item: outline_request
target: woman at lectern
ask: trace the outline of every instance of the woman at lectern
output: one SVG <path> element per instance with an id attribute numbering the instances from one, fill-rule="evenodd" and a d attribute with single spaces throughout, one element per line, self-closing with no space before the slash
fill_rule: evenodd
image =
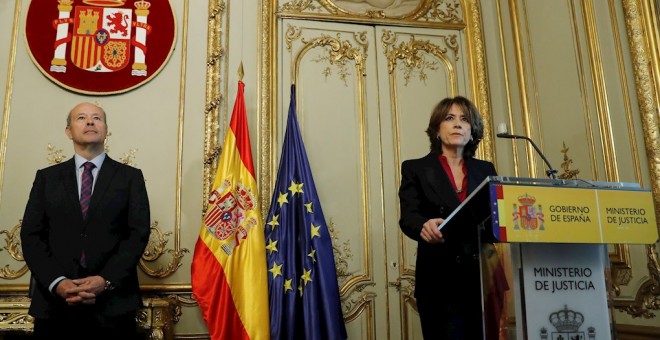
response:
<path id="1" fill-rule="evenodd" d="M 477 225 L 456 225 L 438 230 L 444 219 L 488 176 L 497 175 L 493 163 L 474 158 L 476 149 L 483 136 L 483 121 L 475 105 L 465 97 L 458 96 L 441 100 L 432 112 L 426 132 L 430 141 L 430 153 L 422 158 L 404 161 L 401 168 L 401 184 L 399 189 L 400 207 L 400 228 L 405 235 L 418 242 L 415 293 L 424 339 L 483 339 L 482 323 L 481 286 Z"/>

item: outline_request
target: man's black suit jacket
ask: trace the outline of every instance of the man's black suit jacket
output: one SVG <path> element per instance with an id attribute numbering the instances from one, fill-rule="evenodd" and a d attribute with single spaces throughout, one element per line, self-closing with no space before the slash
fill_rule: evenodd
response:
<path id="1" fill-rule="evenodd" d="M 421 226 L 428 220 L 434 218 L 446 218 L 461 203 L 439 159 L 439 153 L 432 152 L 422 158 L 404 161 L 401 168 L 401 183 L 399 191 L 400 205 L 400 227 L 404 234 L 418 242 L 416 265 L 415 296 L 419 299 L 449 292 L 448 299 L 462 299 L 460 292 L 471 286 L 480 287 L 478 261 L 470 261 L 480 251 L 477 242 L 478 225 L 465 225 L 453 230 L 443 229 L 442 232 L 446 242 L 438 244 L 430 244 L 420 239 Z M 496 171 L 492 163 L 474 158 L 465 158 L 464 162 L 467 170 L 467 195 L 473 192 L 480 183 L 488 176 L 496 176 Z M 474 276 L 476 267 L 476 279 Z"/>
<path id="2" fill-rule="evenodd" d="M 74 158 L 67 161 L 37 171 L 22 222 L 21 237 L 24 258 L 32 274 L 30 315 L 39 318 L 47 318 L 67 306 L 63 299 L 47 289 L 56 278 L 63 276 L 70 279 L 80 278 L 80 257 L 84 250 L 87 274 L 101 276 L 117 287 L 113 290 L 106 291 L 97 297 L 95 307 L 101 315 L 120 315 L 137 309 L 141 302 L 136 266 L 148 242 L 150 231 L 150 208 L 144 178 L 140 170 L 113 160 L 107 155 L 98 173 L 86 219 L 82 219 Z"/>

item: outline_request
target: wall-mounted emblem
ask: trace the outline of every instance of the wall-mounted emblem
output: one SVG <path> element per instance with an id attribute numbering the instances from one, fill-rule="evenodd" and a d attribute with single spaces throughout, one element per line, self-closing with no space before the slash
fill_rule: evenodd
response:
<path id="1" fill-rule="evenodd" d="M 544 217 L 541 204 L 535 206 L 536 198 L 526 194 L 518 197 L 519 207 L 517 204 L 513 204 L 513 212 L 514 230 L 524 229 L 525 230 L 544 230 Z"/>
<path id="2" fill-rule="evenodd" d="M 28 9 L 26 23 L 26 37 L 28 50 L 35 64 L 45 76 L 60 86 L 78 93 L 104 95 L 126 92 L 142 85 L 149 81 L 164 67 L 174 48 L 176 33 L 174 14 L 168 0 L 33 0 Z"/>

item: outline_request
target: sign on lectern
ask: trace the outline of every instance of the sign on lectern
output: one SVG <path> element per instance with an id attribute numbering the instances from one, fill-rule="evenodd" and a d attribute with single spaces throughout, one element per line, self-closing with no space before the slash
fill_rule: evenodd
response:
<path id="1" fill-rule="evenodd" d="M 516 318 L 516 338 L 550 340 L 604 340 L 616 338 L 608 302 L 608 286 L 604 275 L 609 266 L 607 244 L 654 244 L 658 239 L 658 226 L 651 192 L 633 183 L 619 183 L 572 180 L 521 178 L 492 176 L 484 180 L 446 220 L 440 228 L 458 228 L 469 223 L 482 225 L 481 240 L 509 243 L 511 247 L 511 286 L 514 298 Z"/>

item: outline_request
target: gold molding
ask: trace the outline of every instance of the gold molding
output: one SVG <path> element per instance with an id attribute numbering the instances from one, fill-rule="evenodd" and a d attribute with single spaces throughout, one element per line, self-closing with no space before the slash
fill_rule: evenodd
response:
<path id="1" fill-rule="evenodd" d="M 630 150 L 635 176 L 635 181 L 644 187 L 640 157 L 640 150 L 637 141 L 637 133 L 634 124 L 634 113 L 631 101 L 631 95 L 629 92 L 629 81 L 626 74 L 624 54 L 622 43 L 623 42 L 618 29 L 612 29 L 613 33 L 617 62 L 619 73 L 619 80 L 621 93 L 625 114 L 630 146 Z M 615 4 L 615 0 L 608 0 L 608 6 L 610 15 L 611 27 L 618 28 L 620 25 L 616 15 L 617 13 Z"/>
<path id="2" fill-rule="evenodd" d="M 219 138 L 219 122 L 220 108 L 225 99 L 220 90 L 226 79 L 221 79 L 221 60 L 225 58 L 226 50 L 222 37 L 223 27 L 223 18 L 226 13 L 226 3 L 222 0 L 209 0 L 208 4 L 207 59 L 205 105 L 205 120 L 203 182 L 202 214 L 206 211 L 208 204 L 207 200 L 213 183 L 221 150 Z"/>
<path id="3" fill-rule="evenodd" d="M 633 301 L 625 300 L 614 301 L 614 307 L 621 311 L 624 311 L 634 317 L 639 317 L 647 319 L 651 319 L 657 317 L 653 310 L 660 310 L 660 285 L 657 284 L 660 282 L 660 271 L 658 271 L 659 262 L 658 258 L 658 254 L 654 246 L 646 246 L 648 261 L 648 267 L 651 277 L 640 286 Z"/>
<path id="4" fill-rule="evenodd" d="M 4 249 L 9 253 L 10 257 L 16 261 L 24 261 L 20 239 L 21 220 L 10 231 L 4 230 L 0 230 L 0 235 L 6 234 Z M 26 274 L 29 271 L 27 265 L 23 265 L 20 269 L 16 270 L 11 269 L 9 264 L 7 264 L 2 268 L 0 268 L 0 279 L 4 279 L 11 280 L 19 278 Z"/>
<path id="5" fill-rule="evenodd" d="M 20 24 L 20 20 L 22 4 L 22 0 L 16 0 L 14 7 L 14 14 L 9 54 L 7 74 L 2 121 L 2 128 L 0 134 L 0 202 L 2 202 L 2 190 L 4 182 L 4 178 L 6 161 L 7 144 L 13 89 L 13 81 L 16 62 L 16 55 L 18 35 Z"/>
<path id="6" fill-rule="evenodd" d="M 589 67 L 591 71 L 591 76 L 594 94 L 600 132 L 601 147 L 603 151 L 605 168 L 605 177 L 607 181 L 619 181 L 619 176 L 611 124 L 611 115 L 609 107 L 600 46 L 598 33 L 596 30 L 596 16 L 594 8 L 593 0 L 582 1 L 582 14 L 585 25 L 585 37 L 588 49 Z"/>
<path id="7" fill-rule="evenodd" d="M 259 130 L 261 130 L 259 167 L 260 171 L 259 178 L 261 207 L 270 207 L 270 201 L 275 179 L 272 172 L 277 162 L 277 154 L 272 142 L 277 140 L 277 132 L 275 128 L 277 123 L 276 110 L 278 104 L 276 99 L 277 89 L 277 66 L 280 62 L 277 53 L 278 30 L 276 26 L 275 16 L 277 0 L 262 0 L 260 28 L 261 36 L 259 72 L 260 78 L 260 100 L 258 109 L 259 115 Z M 262 212 L 264 220 L 268 211 L 264 208 Z"/>
<path id="8" fill-rule="evenodd" d="M 431 25 L 435 26 L 442 25 L 446 27 L 451 26 L 463 26 L 461 7 L 461 0 L 420 0 L 414 8 L 407 12 L 387 14 L 393 10 L 375 8 L 358 11 L 347 9 L 336 4 L 335 0 L 292 0 L 279 7 L 277 12 L 280 16 L 317 19 L 326 19 L 330 18 L 334 21 L 367 22 L 376 23 L 393 23 L 415 25 L 422 23 L 426 26 Z"/>
<path id="9" fill-rule="evenodd" d="M 147 276 L 158 278 L 163 278 L 171 275 L 180 268 L 183 255 L 189 251 L 185 248 L 165 249 L 168 242 L 167 236 L 171 235 L 172 232 L 163 233 L 158 227 L 158 223 L 156 220 L 150 227 L 151 233 L 149 242 L 139 262 L 138 266 Z M 3 249 L 7 250 L 12 259 L 18 262 L 24 262 L 21 246 L 20 234 L 21 224 L 22 220 L 9 231 L 5 230 L 0 230 L 0 235 L 6 234 L 5 242 L 6 246 Z M 4 268 L 0 268 L 0 279 L 14 280 L 21 277 L 29 271 L 27 265 L 23 265 L 20 269 L 16 270 L 11 269 L 7 263 Z M 172 257 L 172 261 L 165 267 L 161 266 L 157 269 L 151 269 L 148 264 L 156 261 L 168 252 Z M 2 292 L 6 291 L 7 286 L 3 286 Z"/>
<path id="10" fill-rule="evenodd" d="M 360 16 L 336 15 L 332 16 L 322 12 L 326 7 L 316 5 L 322 2 L 328 5 L 329 0 L 291 0 L 278 9 L 278 2 L 271 0 L 263 0 L 261 8 L 261 20 L 260 71 L 260 101 L 258 109 L 261 135 L 260 162 L 260 187 L 262 206 L 270 206 L 270 197 L 267 193 L 272 192 L 273 181 L 272 174 L 276 161 L 277 152 L 271 143 L 278 140 L 277 132 L 274 127 L 278 126 L 277 108 L 281 105 L 274 96 L 280 91 L 278 80 L 278 66 L 281 62 L 278 53 L 279 44 L 291 52 L 293 40 L 300 39 L 300 31 L 287 27 L 283 40 L 279 42 L 277 19 L 287 18 L 337 22 L 377 24 L 416 27 L 444 28 L 466 34 L 467 39 L 465 55 L 471 91 L 475 104 L 479 107 L 485 122 L 484 139 L 480 145 L 478 157 L 494 161 L 492 122 L 489 88 L 486 67 L 485 47 L 481 21 L 480 5 L 478 0 L 454 0 L 452 4 L 460 4 L 463 9 L 461 13 L 464 18 L 454 19 L 448 23 L 432 22 L 426 16 L 438 15 L 433 5 L 450 2 L 442 0 L 421 0 L 427 12 L 421 11 L 416 15 L 417 20 L 402 20 L 383 18 L 367 13 Z M 373 284 L 367 275 L 362 274 L 346 279 L 340 292 L 346 324 L 350 322 L 366 311 L 367 324 L 366 337 L 371 338 L 376 334 L 374 316 L 375 294 L 362 291 Z M 414 271 L 406 270 L 402 267 L 399 290 L 404 289 L 402 309 L 407 304 L 415 302 L 412 296 L 412 287 L 414 283 Z M 327 36 L 325 41 L 339 40 Z M 399 162 L 399 155 L 397 150 L 396 159 Z M 293 80 L 298 76 L 294 71 Z M 293 67 L 298 67 L 295 61 Z M 401 246 L 404 241 L 400 238 Z M 403 312 L 402 317 L 407 317 Z"/>
<path id="11" fill-rule="evenodd" d="M 631 262 L 629 245 L 625 244 L 616 244 L 612 245 L 614 248 L 614 252 L 609 254 L 609 258 L 611 265 L 611 270 L 612 286 L 615 296 L 619 296 L 621 292 L 621 287 L 629 284 L 632 278 L 632 262 Z"/>
<path id="12" fill-rule="evenodd" d="M 374 313 L 376 294 L 369 292 L 365 292 L 356 297 L 351 299 L 347 298 L 343 298 L 342 308 L 342 312 L 344 316 L 344 322 L 349 323 L 357 319 L 364 312 L 366 312 L 365 317 L 368 323 L 368 329 L 367 334 L 374 334 L 375 328 L 373 324 L 375 320 L 373 319 Z"/>
<path id="13" fill-rule="evenodd" d="M 501 66 L 503 71 L 505 94 L 506 92 L 506 107 L 508 110 L 507 114 L 508 120 L 508 125 L 513 129 L 514 125 L 512 107 L 512 82 L 509 77 L 510 72 L 509 67 L 507 50 L 505 45 L 504 28 L 503 18 L 506 16 L 503 12 L 501 2 L 507 0 L 496 0 L 497 16 L 497 20 L 499 40 L 499 49 L 502 56 Z M 510 143 L 512 152 L 513 168 L 515 178 L 520 176 L 520 166 L 518 160 L 518 150 L 514 143 Z"/>
<path id="14" fill-rule="evenodd" d="M 331 219 L 327 224 L 333 247 L 333 256 L 335 260 L 336 273 L 340 286 L 342 286 L 344 282 L 348 281 L 351 275 L 349 271 L 349 260 L 353 258 L 350 240 L 345 240 L 342 247 L 340 247 L 340 240 L 338 234 L 338 232 L 335 227 L 335 222 Z"/>
<path id="15" fill-rule="evenodd" d="M 660 327 L 656 327 L 635 325 L 631 325 L 616 323 L 616 330 L 617 334 L 620 339 L 660 339 Z"/>
<path id="16" fill-rule="evenodd" d="M 479 110 L 484 121 L 484 125 L 483 138 L 480 144 L 477 154 L 479 158 L 494 162 L 494 151 L 492 125 L 493 127 L 491 108 L 485 48 L 484 37 L 481 25 L 482 19 L 480 5 L 478 0 L 465 0 L 465 8 L 464 13 L 466 24 L 466 34 L 468 41 L 468 70 L 470 77 L 472 89 L 473 99 Z"/>
<path id="17" fill-rule="evenodd" d="M 155 221 L 150 228 L 151 230 L 149 242 L 138 264 L 139 268 L 146 274 L 151 277 L 158 278 L 164 278 L 171 275 L 181 267 L 181 259 L 183 258 L 184 254 L 190 251 L 186 248 L 175 247 L 175 249 L 165 249 L 168 241 L 167 237 L 173 233 L 171 232 L 163 233 L 158 227 L 158 221 Z M 161 266 L 156 269 L 152 269 L 149 267 L 149 263 L 153 263 L 167 253 L 170 254 L 173 260 L 165 267 Z"/>
<path id="18" fill-rule="evenodd" d="M 299 72 L 299 66 L 302 59 L 310 50 L 321 47 L 333 63 L 344 63 L 350 59 L 355 63 L 354 68 L 356 72 L 358 97 L 360 110 L 360 122 L 365 120 L 364 98 L 365 94 L 364 79 L 366 72 L 366 62 L 368 47 L 365 35 L 358 32 L 353 37 L 358 46 L 354 47 L 350 40 L 342 40 L 340 32 L 336 38 L 323 34 L 318 37 L 308 40 L 301 36 L 302 29 L 290 27 L 287 32 L 287 44 L 291 44 L 294 40 L 300 39 L 302 45 L 293 58 L 292 73 L 293 82 L 297 83 Z M 357 317 L 365 310 L 372 315 L 375 293 L 362 291 L 368 287 L 376 285 L 371 270 L 371 259 L 368 253 L 372 243 L 369 238 L 365 237 L 363 246 L 364 272 L 350 277 L 345 277 L 340 287 L 340 295 L 345 322 L 349 322 Z M 363 187 L 361 192 L 366 193 L 366 156 L 364 150 L 366 142 L 364 129 L 361 129 L 360 144 L 362 159 L 361 171 Z M 369 219 L 366 207 L 366 198 L 363 198 L 364 214 L 364 235 L 368 234 Z M 332 225 L 334 230 L 334 224 L 331 220 Z"/>
<path id="19" fill-rule="evenodd" d="M 298 52 L 294 62 L 292 79 L 294 83 L 297 83 L 300 61 L 305 54 L 310 50 L 316 47 L 324 47 L 328 49 L 328 58 L 334 62 L 344 62 L 347 60 L 352 60 L 355 62 L 356 76 L 358 79 L 358 88 L 360 101 L 363 101 L 364 91 L 364 83 L 363 78 L 366 74 L 366 64 L 367 50 L 368 46 L 363 44 L 358 41 L 363 47 L 363 52 L 358 48 L 352 46 L 348 40 L 341 41 L 341 34 L 337 33 L 337 39 L 324 34 L 319 37 L 308 41 L 304 38 L 300 39 L 304 45 L 302 49 Z M 363 108 L 362 102 L 359 107 Z M 360 116 L 364 116 L 363 111 Z"/>
<path id="20" fill-rule="evenodd" d="M 576 6 L 576 2 L 582 5 L 582 1 L 571 0 L 569 4 L 570 9 L 571 25 L 576 53 L 575 62 L 577 67 L 580 90 L 586 92 L 588 88 L 587 82 L 585 74 L 587 69 L 584 62 L 584 54 L 581 40 L 582 36 L 579 31 Z M 599 167 L 594 165 L 598 164 L 596 154 L 597 154 L 596 145 L 592 124 L 586 124 L 585 128 L 588 144 L 587 143 L 590 157 L 590 164 L 593 164 L 592 169 L 591 178 L 595 179 L 599 178 Z M 585 95 L 581 96 L 582 102 L 582 112 L 584 112 L 585 120 L 587 122 L 593 122 L 591 105 L 589 103 L 589 98 Z"/>
<path id="21" fill-rule="evenodd" d="M 517 83 L 520 96 L 522 124 L 525 131 L 523 135 L 532 136 L 530 107 L 528 94 L 527 90 L 528 86 L 527 84 L 528 74 L 523 54 L 521 27 L 518 11 L 517 0 L 509 0 L 509 14 L 511 22 L 511 28 L 513 32 L 513 39 L 516 70 L 518 80 Z M 528 174 L 532 176 L 537 175 L 536 153 L 531 144 L 526 145 L 527 153 Z"/>
<path id="22" fill-rule="evenodd" d="M 447 53 L 448 49 L 433 44 L 428 40 L 416 40 L 414 35 L 410 33 L 410 38 L 408 42 L 401 42 L 398 46 L 394 45 L 397 41 L 397 35 L 388 30 L 384 30 L 381 38 L 381 42 L 387 59 L 388 67 L 388 72 L 393 78 L 398 59 L 403 61 L 402 67 L 405 81 L 404 86 L 407 86 L 410 79 L 414 72 L 419 72 L 418 76 L 420 81 L 424 81 L 426 77 L 423 69 L 428 68 L 434 71 L 438 69 L 437 62 L 431 62 L 426 60 L 425 56 L 419 54 L 420 50 L 434 56 L 444 65 L 451 85 L 452 96 L 456 95 L 458 91 L 454 66 L 449 60 Z M 456 35 L 441 36 L 448 48 L 452 49 L 454 53 L 454 61 L 458 61 L 459 57 L 458 52 L 459 48 Z"/>
<path id="23" fill-rule="evenodd" d="M 658 129 L 660 100 L 658 96 L 660 69 L 657 53 L 658 42 L 657 37 L 653 32 L 658 32 L 657 15 L 651 1 L 644 1 L 645 5 L 641 4 L 643 0 L 623 0 L 623 7 L 626 29 L 629 41 L 638 102 L 639 106 L 650 175 L 656 216 L 660 217 L 660 133 Z M 635 316 L 652 314 L 651 310 L 660 310 L 660 266 L 655 245 L 647 246 L 648 258 L 649 279 L 642 284 L 633 302 L 614 302 L 617 308 Z M 630 303 L 627 307 L 624 303 Z"/>

